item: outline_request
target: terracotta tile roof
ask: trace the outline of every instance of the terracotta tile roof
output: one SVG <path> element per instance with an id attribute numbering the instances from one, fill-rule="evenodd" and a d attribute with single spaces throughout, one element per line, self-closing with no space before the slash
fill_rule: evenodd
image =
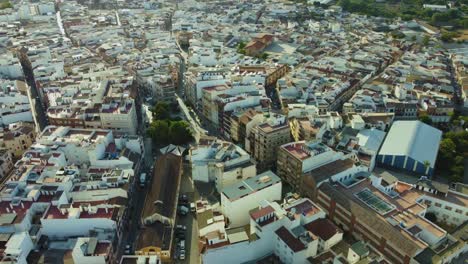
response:
<path id="1" fill-rule="evenodd" d="M 303 243 L 297 238 L 292 235 L 285 227 L 282 227 L 275 231 L 275 232 L 282 241 L 294 252 L 298 252 L 305 249 L 305 247 Z"/>
<path id="2" fill-rule="evenodd" d="M 326 241 L 333 237 L 336 233 L 341 233 L 341 230 L 333 224 L 330 220 L 326 219 L 319 219 L 317 220 L 312 222 L 305 225 L 304 227 L 315 235 L 319 237 L 323 240 Z"/>
<path id="3" fill-rule="evenodd" d="M 252 219 L 256 220 L 263 216 L 265 216 L 275 211 L 274 210 L 271 206 L 266 206 L 268 207 L 261 208 L 261 209 L 250 212 L 250 215 Z"/>

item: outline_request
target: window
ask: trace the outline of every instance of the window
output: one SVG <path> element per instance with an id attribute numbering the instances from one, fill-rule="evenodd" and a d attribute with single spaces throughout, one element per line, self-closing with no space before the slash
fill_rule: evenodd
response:
<path id="1" fill-rule="evenodd" d="M 455 212 L 459 214 L 463 214 L 462 210 L 458 209 L 456 209 Z"/>
<path id="2" fill-rule="evenodd" d="M 437 207 L 441 207 L 441 204 L 436 202 L 434 205 Z"/>
<path id="3" fill-rule="evenodd" d="M 453 208 L 449 206 L 445 206 L 445 209 L 451 211 L 452 209 Z"/>

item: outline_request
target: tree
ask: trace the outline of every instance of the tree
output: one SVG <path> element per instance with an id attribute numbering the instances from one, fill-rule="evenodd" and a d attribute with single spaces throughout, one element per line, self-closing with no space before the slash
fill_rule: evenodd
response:
<path id="1" fill-rule="evenodd" d="M 458 182 L 463 179 L 464 171 L 464 161 L 468 156 L 468 131 L 461 131 L 459 132 L 449 132 L 445 133 L 439 147 L 439 151 L 437 161 L 437 169 L 438 173 L 444 176 L 448 179 L 453 182 Z"/>
<path id="2" fill-rule="evenodd" d="M 425 35 L 422 41 L 422 42 L 424 46 L 428 46 L 430 41 L 430 37 L 427 35 Z"/>
<path id="3" fill-rule="evenodd" d="M 430 161 L 426 160 L 425 160 L 424 160 L 423 164 L 425 168 L 426 173 L 428 171 L 428 167 L 429 169 L 431 164 Z"/>
<path id="4" fill-rule="evenodd" d="M 8 1 L 2 3 L 2 1 L 0 1 L 0 10 L 2 9 L 13 8 L 13 5 Z"/>
<path id="5" fill-rule="evenodd" d="M 170 125 L 170 139 L 171 143 L 177 144 L 179 145 L 188 143 L 193 140 L 192 132 L 191 131 L 187 122 L 183 121 L 172 121 Z"/>
<path id="6" fill-rule="evenodd" d="M 167 103 L 163 102 L 159 102 L 154 106 L 152 110 L 153 116 L 154 119 L 159 120 L 166 120 L 170 118 L 170 113 L 169 106 Z"/>
<path id="7" fill-rule="evenodd" d="M 157 143 L 162 144 L 166 144 L 170 141 L 169 134 L 170 136 L 170 131 L 169 122 L 171 121 L 163 120 L 156 120 L 151 123 L 151 124 L 147 131 L 148 135 Z"/>
<path id="8" fill-rule="evenodd" d="M 457 37 L 457 33 L 455 32 L 443 32 L 441 36 L 441 40 L 445 42 L 453 42 L 453 38 Z"/>
<path id="9" fill-rule="evenodd" d="M 422 122 L 427 124 L 430 125 L 432 124 L 432 120 L 431 117 L 426 114 L 421 114 L 423 115 L 419 116 L 419 120 Z"/>

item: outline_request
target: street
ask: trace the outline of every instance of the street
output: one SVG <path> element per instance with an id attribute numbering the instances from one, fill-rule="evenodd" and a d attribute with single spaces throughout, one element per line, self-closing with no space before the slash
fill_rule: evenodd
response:
<path id="1" fill-rule="evenodd" d="M 32 112 L 34 116 L 34 120 L 36 121 L 40 131 L 42 131 L 48 124 L 47 116 L 46 115 L 46 111 L 42 102 L 39 96 L 39 93 L 34 79 L 34 75 L 32 71 L 25 61 L 21 60 L 21 64 L 25 77 L 25 79 L 29 89 L 28 96 L 33 107 Z"/>
<path id="2" fill-rule="evenodd" d="M 176 263 L 181 263 L 200 264 L 200 257 L 198 245 L 198 229 L 197 220 L 193 212 L 189 214 L 185 216 L 178 215 L 176 219 L 176 225 L 185 225 L 187 228 L 185 240 L 185 252 L 186 260 L 176 260 Z M 195 187 L 191 179 L 191 171 L 189 163 L 184 163 L 184 170 L 181 181 L 180 192 L 181 194 L 185 194 L 189 197 L 189 202 L 193 202 L 198 200 L 199 196 L 198 192 Z"/>
<path id="3" fill-rule="evenodd" d="M 121 255 L 125 254 L 125 247 L 129 244 L 134 251 L 135 247 L 135 241 L 139 233 L 140 217 L 143 207 L 146 195 L 149 188 L 147 187 L 142 188 L 139 184 L 139 174 L 135 174 L 134 183 L 135 187 L 133 192 L 129 198 L 128 209 L 129 210 L 127 222 L 125 230 L 123 233 L 120 246 L 117 251 L 116 255 L 119 259 Z M 142 172 L 145 171 L 149 175 L 153 175 L 150 173 L 150 169 L 154 162 L 153 152 L 152 145 L 152 140 L 144 135 L 143 136 L 143 143 L 145 148 L 143 164 L 142 168 Z M 148 176 L 146 186 L 151 186 L 152 178 Z"/>

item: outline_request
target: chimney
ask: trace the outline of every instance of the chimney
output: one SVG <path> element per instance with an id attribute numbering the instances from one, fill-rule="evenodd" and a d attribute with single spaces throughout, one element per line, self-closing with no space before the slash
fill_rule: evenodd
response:
<path id="1" fill-rule="evenodd" d="M 24 204 L 25 203 L 21 202 L 21 206 L 24 210 Z"/>
<path id="2" fill-rule="evenodd" d="M 7 213 L 10 213 L 10 209 L 11 208 L 7 207 L 6 208 Z"/>

